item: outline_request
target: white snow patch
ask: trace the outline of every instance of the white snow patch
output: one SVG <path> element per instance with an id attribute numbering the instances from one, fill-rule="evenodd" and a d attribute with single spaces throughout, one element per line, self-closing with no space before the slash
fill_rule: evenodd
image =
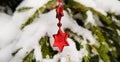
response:
<path id="1" fill-rule="evenodd" d="M 86 26 L 89 22 L 90 23 L 95 26 L 96 26 L 95 19 L 94 21 L 93 15 L 91 11 L 87 11 L 86 14 L 87 14 L 87 18 L 85 24 Z"/>
<path id="2" fill-rule="evenodd" d="M 80 3 L 81 4 L 85 5 L 86 7 L 90 7 L 100 12 L 104 15 L 107 15 L 105 11 L 98 7 L 97 6 L 95 2 L 93 1 L 95 0 L 75 0 L 75 1 Z"/>
<path id="3" fill-rule="evenodd" d="M 51 0 L 25 0 L 16 8 L 18 9 L 24 7 L 34 7 L 30 10 L 25 12 L 17 12 L 17 10 L 14 14 L 12 20 L 13 18 L 14 23 L 16 23 L 20 28 L 22 24 L 26 22 L 28 18 L 32 16 L 36 10 L 37 9 L 41 7 L 49 1 Z"/>
<path id="4" fill-rule="evenodd" d="M 42 60 L 42 56 L 41 47 L 38 43 L 36 44 L 34 49 L 35 49 L 34 53 L 35 55 L 36 61 L 41 61 Z"/>
<path id="5" fill-rule="evenodd" d="M 12 54 L 14 50 L 14 46 L 16 43 L 15 42 L 9 45 L 4 48 L 3 47 L 0 51 L 0 62 L 10 62 L 8 61 L 12 58 Z"/>
<path id="6" fill-rule="evenodd" d="M 12 17 L 4 13 L 0 13 L 0 28 L 1 28 L 5 25 L 11 21 L 12 21 L 11 18 Z"/>
<path id="7" fill-rule="evenodd" d="M 93 0 L 76 0 L 74 1 L 79 2 L 84 5 L 88 7 L 94 7 L 92 8 L 96 7 L 96 5 Z"/>
<path id="8" fill-rule="evenodd" d="M 118 29 L 116 30 L 119 36 L 120 36 L 120 30 Z"/>
<path id="9" fill-rule="evenodd" d="M 1 44 L 0 42 L 0 48 L 3 47 L 12 42 L 20 31 L 20 29 L 13 23 L 11 22 L 7 24 L 1 28 L 0 33 L 0 40 Z"/>
<path id="10" fill-rule="evenodd" d="M 88 7 L 91 7 L 105 15 L 108 15 L 104 12 L 108 12 L 115 13 L 116 15 L 120 15 L 120 1 L 118 0 L 74 0 Z"/>
<path id="11" fill-rule="evenodd" d="M 116 19 L 113 15 L 112 18 L 112 19 L 119 27 L 120 25 L 120 20 Z"/>
<path id="12" fill-rule="evenodd" d="M 0 14 L 0 48 L 1 48 L 7 45 L 14 40 L 14 39 L 17 35 L 18 32 L 20 32 L 19 28 L 17 28 L 16 24 L 12 22 L 11 16 L 1 13 Z"/>
<path id="13" fill-rule="evenodd" d="M 62 54 L 61 52 L 61 57 L 66 57 L 67 58 L 67 62 L 69 61 L 74 62 L 81 62 L 78 60 L 83 60 L 78 57 L 80 57 L 79 53 L 76 48 L 74 41 L 72 41 L 72 40 L 68 38 L 67 41 L 68 39 L 69 46 L 64 47 Z"/>
<path id="14" fill-rule="evenodd" d="M 120 1 L 116 0 L 93 0 L 97 6 L 98 7 L 107 12 L 111 12 L 117 14 L 115 15 L 119 15 L 120 13 Z"/>

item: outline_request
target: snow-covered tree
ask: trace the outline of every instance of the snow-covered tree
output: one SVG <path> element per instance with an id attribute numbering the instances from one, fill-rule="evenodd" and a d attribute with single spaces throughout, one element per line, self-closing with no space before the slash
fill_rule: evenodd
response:
<path id="1" fill-rule="evenodd" d="M 67 39 L 69 46 L 64 47 L 63 51 L 60 53 L 57 47 L 53 47 L 54 40 L 53 35 L 53 34 L 57 33 L 58 28 L 57 25 L 58 22 L 56 18 L 56 13 L 55 9 L 57 6 L 57 0 L 24 0 L 16 9 L 16 10 L 12 16 L 7 15 L 3 13 L 0 13 L 0 62 L 120 62 L 120 1 L 116 0 L 63 0 L 64 10 L 64 18 L 63 16 L 62 21 L 63 27 L 62 25 L 62 30 L 69 33 L 69 37 Z"/>

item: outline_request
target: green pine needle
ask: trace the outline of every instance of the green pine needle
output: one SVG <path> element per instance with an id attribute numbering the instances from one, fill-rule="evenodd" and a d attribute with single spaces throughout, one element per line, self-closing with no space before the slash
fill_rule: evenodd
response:
<path id="1" fill-rule="evenodd" d="M 32 50 L 23 60 L 23 62 L 36 62 L 36 60 L 34 58 L 34 50 Z"/>
<path id="2" fill-rule="evenodd" d="M 24 12 L 29 10 L 33 8 L 34 7 L 21 7 L 23 8 L 18 8 L 17 11 L 20 12 Z"/>
<path id="3" fill-rule="evenodd" d="M 44 36 L 46 37 L 42 37 L 39 42 L 39 43 L 41 47 L 42 57 L 45 58 L 48 56 L 50 57 L 48 58 L 53 58 L 53 57 L 56 52 L 56 51 L 53 50 L 50 44 L 49 37 L 48 36 Z"/>

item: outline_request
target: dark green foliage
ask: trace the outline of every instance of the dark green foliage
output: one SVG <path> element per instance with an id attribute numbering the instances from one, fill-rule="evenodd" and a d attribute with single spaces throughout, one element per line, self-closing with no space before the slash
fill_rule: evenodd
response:
<path id="1" fill-rule="evenodd" d="M 79 12 L 83 13 L 81 12 L 84 12 L 88 10 L 88 8 L 81 4 L 72 0 L 67 1 L 69 0 L 64 0 L 65 4 L 65 7 L 70 8 L 72 10 L 73 9 L 75 13 Z"/>
<path id="2" fill-rule="evenodd" d="M 105 62 L 111 62 L 109 56 L 107 55 L 108 51 L 108 47 L 107 49 L 106 45 L 100 44 L 100 47 L 98 48 L 98 52 L 100 56 L 103 60 Z"/>
<path id="3" fill-rule="evenodd" d="M 91 58 L 88 56 L 84 56 L 83 58 L 83 62 L 90 62 L 89 59 Z"/>
<path id="4" fill-rule="evenodd" d="M 23 7 L 16 10 L 19 12 L 24 12 L 29 10 L 33 8 L 31 7 Z"/>
<path id="5" fill-rule="evenodd" d="M 83 62 L 90 62 L 92 52 L 92 48 L 91 45 L 87 44 L 86 45 L 86 49 L 88 53 L 88 56 L 84 56 L 83 58 Z"/>
<path id="6" fill-rule="evenodd" d="M 99 18 L 102 23 L 103 21 L 103 23 L 105 26 L 108 25 L 112 24 L 112 20 L 111 20 L 106 16 L 97 11 L 92 8 L 89 9 L 91 10 L 93 14 L 96 14 Z"/>
<path id="7" fill-rule="evenodd" d="M 105 42 L 106 41 L 100 28 L 96 26 L 92 26 L 92 24 L 90 23 L 88 23 L 87 26 L 89 29 L 90 30 L 91 30 L 93 34 L 100 43 L 103 42 Z"/>
<path id="8" fill-rule="evenodd" d="M 18 53 L 18 51 L 22 50 L 20 49 L 22 48 L 18 49 L 14 52 L 13 51 L 12 56 L 13 56 L 17 55 L 15 54 Z"/>
<path id="9" fill-rule="evenodd" d="M 58 53 L 56 52 L 58 51 L 54 51 L 51 46 L 49 41 L 49 37 L 48 36 L 44 36 L 46 37 L 41 38 L 39 42 L 39 43 L 41 47 L 42 57 L 45 58 L 46 58 L 47 54 L 50 58 L 53 58 L 54 54 Z"/>
<path id="10" fill-rule="evenodd" d="M 113 62 L 119 62 L 118 56 L 116 51 L 110 51 L 108 54 L 110 58 L 110 61 Z"/>
<path id="11" fill-rule="evenodd" d="M 110 43 L 108 45 L 113 49 L 114 48 L 116 50 L 109 51 L 109 54 L 112 59 L 110 60 L 117 62 L 115 61 L 119 61 L 119 59 L 118 59 L 120 56 L 120 37 L 117 33 L 115 29 L 111 29 L 106 27 L 102 27 L 103 31 L 104 31 L 104 35 L 106 38 L 107 39 L 111 39 L 107 41 L 109 42 L 106 43 Z M 112 40 L 112 44 L 111 42 Z M 111 40 L 111 41 L 110 42 L 110 40 Z"/>
<path id="12" fill-rule="evenodd" d="M 95 55 L 91 57 L 90 62 L 99 62 L 99 56 L 97 55 Z"/>
<path id="13" fill-rule="evenodd" d="M 89 57 L 92 53 L 92 49 L 91 45 L 87 44 L 86 45 L 86 49 L 88 52 Z"/>
<path id="14" fill-rule="evenodd" d="M 83 41 L 83 37 L 82 36 L 77 34 L 78 33 L 75 33 L 69 29 L 68 28 L 64 30 L 68 33 L 69 33 L 69 37 L 75 41 L 76 46 L 77 50 L 80 50 L 81 46 L 80 44 L 82 39 Z M 79 39 L 79 40 L 78 41 L 78 39 Z"/>
<path id="15" fill-rule="evenodd" d="M 23 62 L 36 62 L 35 58 L 34 57 L 34 50 L 32 50 L 23 60 Z"/>
<path id="16" fill-rule="evenodd" d="M 85 19 L 87 18 L 86 12 L 89 8 L 84 6 L 84 5 L 81 4 L 72 0 L 67 1 L 69 0 L 64 0 L 65 4 L 65 7 L 70 9 L 72 12 L 73 13 L 70 13 L 74 15 L 78 13 L 82 14 L 84 20 Z"/>
<path id="17" fill-rule="evenodd" d="M 100 59 L 101 57 L 103 61 L 106 62 L 110 62 L 110 59 L 107 53 L 109 52 L 107 51 L 109 51 L 107 46 L 105 45 L 107 44 L 106 41 L 105 37 L 104 37 L 103 33 L 100 28 L 99 28 L 95 26 L 93 26 L 89 24 L 90 28 L 90 29 L 93 33 L 96 38 L 99 42 L 100 47 L 98 47 L 98 50 L 97 50 L 100 56 Z"/>
<path id="18" fill-rule="evenodd" d="M 119 21 L 120 19 L 120 15 L 115 15 L 115 16 Z"/>

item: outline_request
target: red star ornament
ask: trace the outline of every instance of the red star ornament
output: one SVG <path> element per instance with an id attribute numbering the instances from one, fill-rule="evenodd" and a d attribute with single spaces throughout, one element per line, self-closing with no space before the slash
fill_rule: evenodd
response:
<path id="1" fill-rule="evenodd" d="M 53 35 L 53 36 L 55 40 L 53 45 L 54 47 L 58 47 L 60 51 L 61 53 L 64 47 L 65 46 L 69 46 L 68 42 L 67 41 L 68 34 L 67 33 L 63 33 L 61 29 L 59 29 L 57 34 Z"/>

